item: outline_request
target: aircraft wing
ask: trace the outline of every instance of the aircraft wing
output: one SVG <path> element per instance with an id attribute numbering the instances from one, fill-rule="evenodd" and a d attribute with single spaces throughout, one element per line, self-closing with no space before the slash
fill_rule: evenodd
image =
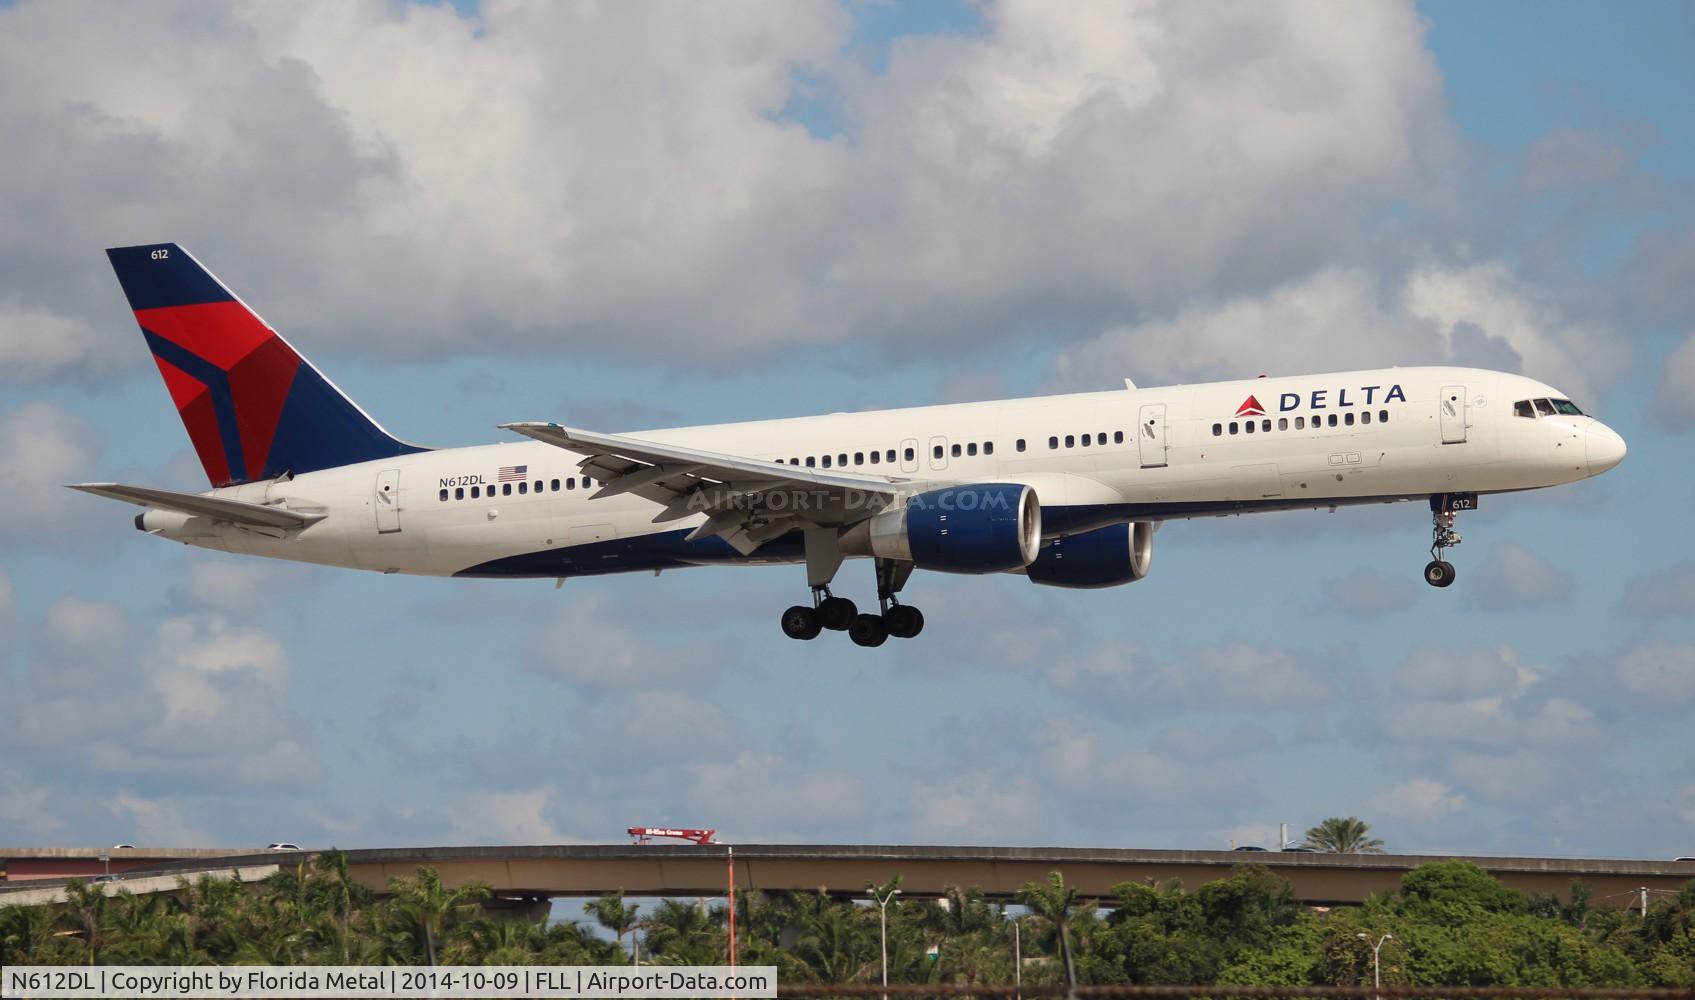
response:
<path id="1" fill-rule="evenodd" d="M 224 498 L 112 483 L 70 484 L 71 489 L 142 506 L 229 522 L 241 525 L 278 529 L 301 529 L 321 519 L 323 515 L 302 513 L 280 508 Z"/>
<path id="2" fill-rule="evenodd" d="M 623 435 L 600 434 L 545 422 L 502 423 L 501 427 L 585 456 L 578 466 L 603 484 L 593 498 L 631 493 L 666 506 L 653 520 L 656 524 L 704 512 L 709 518 L 689 535 L 690 539 L 718 535 L 745 555 L 766 542 L 801 527 L 849 525 L 879 512 L 900 490 L 903 479 L 854 472 L 822 470 L 705 451 Z"/>

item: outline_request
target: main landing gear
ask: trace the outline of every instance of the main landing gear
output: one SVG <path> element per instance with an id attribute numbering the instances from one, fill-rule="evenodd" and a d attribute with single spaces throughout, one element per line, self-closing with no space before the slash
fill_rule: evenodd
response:
<path id="1" fill-rule="evenodd" d="M 853 642 L 863 647 L 880 647 L 889 637 L 910 638 L 920 634 L 924 625 L 924 616 L 917 607 L 899 603 L 896 594 L 903 587 L 913 568 L 911 563 L 876 559 L 879 614 L 859 613 L 853 601 L 830 594 L 827 583 L 812 582 L 813 606 L 798 605 L 788 608 L 781 617 L 781 628 L 788 637 L 799 640 L 810 640 L 817 637 L 823 629 L 846 631 Z"/>
<path id="2" fill-rule="evenodd" d="M 1454 529 L 1457 511 L 1476 509 L 1477 499 L 1475 494 L 1440 494 L 1430 497 L 1433 524 L 1432 559 L 1424 569 L 1424 580 L 1433 587 L 1444 588 L 1450 586 L 1456 578 L 1456 568 L 1443 558 L 1446 549 L 1461 544 L 1462 538 Z"/>

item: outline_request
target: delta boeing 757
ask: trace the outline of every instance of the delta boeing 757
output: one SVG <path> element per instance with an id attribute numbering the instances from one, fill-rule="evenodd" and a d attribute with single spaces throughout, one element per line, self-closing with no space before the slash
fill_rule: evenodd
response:
<path id="1" fill-rule="evenodd" d="M 1093 589 L 1135 582 L 1149 574 L 1154 526 L 1171 519 L 1428 500 L 1434 525 L 1426 582 L 1446 588 L 1456 577 L 1444 551 L 1460 542 L 1454 519 L 1487 495 L 1550 487 L 1601 474 L 1625 458 L 1625 441 L 1554 388 L 1521 375 L 1454 367 L 1414 367 L 1211 383 L 1108 391 L 608 434 L 538 421 L 500 425 L 529 441 L 441 450 L 407 443 L 388 433 L 180 246 L 166 243 L 106 251 L 213 489 L 199 494 L 98 482 L 72 488 L 146 507 L 134 524 L 149 534 L 215 550 L 383 572 L 441 576 L 549 578 L 746 563 L 803 563 L 812 598 L 781 613 L 782 631 L 802 641 L 838 629 L 864 647 L 919 634 L 924 616 L 898 598 L 915 569 L 964 574 L 1019 573 L 1039 585 Z M 846 557 L 869 557 L 874 567 L 878 613 L 864 613 L 829 588 Z"/>

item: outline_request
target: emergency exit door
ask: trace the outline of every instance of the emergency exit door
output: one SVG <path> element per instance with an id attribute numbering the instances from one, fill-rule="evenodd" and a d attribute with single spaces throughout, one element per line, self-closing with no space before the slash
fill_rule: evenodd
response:
<path id="1" fill-rule="evenodd" d="M 400 500 L 398 488 L 399 470 L 382 470 L 377 477 L 375 503 L 377 533 L 392 533 L 401 531 L 400 517 Z"/>
<path id="2" fill-rule="evenodd" d="M 1165 467 L 1167 462 L 1166 419 L 1166 404 L 1147 404 L 1140 408 L 1139 425 L 1137 435 L 1141 468 Z"/>
<path id="3" fill-rule="evenodd" d="M 1467 439 L 1467 409 L 1466 386 L 1447 386 L 1442 388 L 1439 400 L 1439 420 L 1443 444 L 1464 443 Z"/>

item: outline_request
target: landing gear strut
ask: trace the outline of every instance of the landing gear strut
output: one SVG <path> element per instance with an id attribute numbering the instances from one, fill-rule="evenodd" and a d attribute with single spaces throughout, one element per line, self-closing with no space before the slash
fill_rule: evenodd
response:
<path id="1" fill-rule="evenodd" d="M 819 558 L 809 551 L 809 574 L 812 592 L 812 606 L 798 605 L 788 608 L 780 619 L 784 634 L 796 640 L 811 640 L 827 629 L 846 632 L 855 644 L 865 647 L 881 646 L 889 637 L 910 638 L 920 634 L 924 625 L 924 617 L 917 607 L 900 603 L 896 596 L 910 576 L 914 565 L 910 562 L 876 559 L 879 614 L 860 613 L 852 600 L 831 595 L 827 582 L 816 582 L 832 573 L 841 559 Z"/>
<path id="2" fill-rule="evenodd" d="M 1437 495 L 1430 498 L 1433 524 L 1432 559 L 1424 569 L 1424 580 L 1432 586 L 1440 588 L 1448 587 L 1454 582 L 1456 575 L 1455 567 L 1443 558 L 1446 549 L 1461 544 L 1462 538 L 1454 529 L 1457 511 L 1461 509 L 1474 509 L 1476 505 L 1475 495 Z"/>

